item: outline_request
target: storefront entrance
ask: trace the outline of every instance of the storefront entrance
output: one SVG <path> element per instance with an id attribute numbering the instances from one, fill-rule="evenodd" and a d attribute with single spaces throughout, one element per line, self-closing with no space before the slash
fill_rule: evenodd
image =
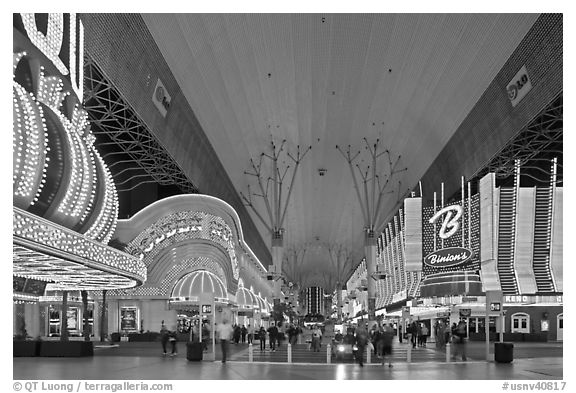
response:
<path id="1" fill-rule="evenodd" d="M 557 316 L 557 340 L 559 341 L 563 341 L 563 313 Z"/>

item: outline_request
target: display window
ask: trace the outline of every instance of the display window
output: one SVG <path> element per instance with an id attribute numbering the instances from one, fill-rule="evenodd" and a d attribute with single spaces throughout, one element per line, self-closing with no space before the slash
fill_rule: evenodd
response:
<path id="1" fill-rule="evenodd" d="M 516 313 L 511 316 L 511 321 L 512 329 L 511 329 L 513 333 L 530 333 L 530 315 L 523 313 Z"/>
<path id="2" fill-rule="evenodd" d="M 138 311 L 137 307 L 120 307 L 120 331 L 138 331 Z"/>

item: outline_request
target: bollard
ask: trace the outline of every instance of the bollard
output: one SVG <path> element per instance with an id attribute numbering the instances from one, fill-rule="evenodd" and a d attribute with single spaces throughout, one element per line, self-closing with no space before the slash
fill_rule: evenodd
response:
<path id="1" fill-rule="evenodd" d="M 326 360 L 327 358 L 327 364 L 330 364 L 331 362 L 331 344 L 327 344 L 327 355 Z"/>
<path id="2" fill-rule="evenodd" d="M 289 342 L 287 345 L 288 363 L 292 363 L 292 346 Z"/>
<path id="3" fill-rule="evenodd" d="M 410 343 L 408 343 L 407 358 L 407 363 L 411 363 L 412 348 L 412 344 Z"/>
<path id="4" fill-rule="evenodd" d="M 371 354 L 372 350 L 371 349 L 369 346 L 366 346 L 366 354 L 367 352 L 366 357 L 366 363 L 369 364 L 371 363 Z"/>
<path id="5" fill-rule="evenodd" d="M 450 362 L 451 349 L 451 345 L 448 341 L 448 343 L 446 343 L 446 362 Z"/>
<path id="6" fill-rule="evenodd" d="M 252 343 L 249 343 L 248 348 L 248 352 L 249 362 L 253 362 L 253 347 Z"/>

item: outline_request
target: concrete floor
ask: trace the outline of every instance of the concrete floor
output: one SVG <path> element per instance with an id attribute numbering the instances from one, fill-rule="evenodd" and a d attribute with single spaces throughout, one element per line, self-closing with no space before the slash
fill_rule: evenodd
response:
<path id="1" fill-rule="evenodd" d="M 514 343 L 514 361 L 510 364 L 501 364 L 485 360 L 485 343 L 468 342 L 468 362 L 445 362 L 445 351 L 436 349 L 434 345 L 413 350 L 412 363 L 407 363 L 406 355 L 409 344 L 395 342 L 392 356 L 393 368 L 385 367 L 378 363 L 366 364 L 363 368 L 356 364 L 326 364 L 326 353 L 314 353 L 299 345 L 294 348 L 293 357 L 295 363 L 286 364 L 286 346 L 274 353 L 255 351 L 254 363 L 248 363 L 248 348 L 246 344 L 230 345 L 230 355 L 227 363 L 222 365 L 219 345 L 216 352 L 216 361 L 205 360 L 200 362 L 188 362 L 185 357 L 185 343 L 178 343 L 179 356 L 162 358 L 160 342 L 138 343 L 123 342 L 116 346 L 95 347 L 95 357 L 83 358 L 13 358 L 13 379 L 19 380 L 240 380 L 459 380 L 563 380 L 563 343 Z M 255 343 L 254 347 L 259 349 L 259 344 Z M 493 343 L 489 347 L 493 353 Z"/>
<path id="2" fill-rule="evenodd" d="M 458 362 L 398 363 L 391 368 L 375 364 L 366 365 L 362 367 L 356 364 L 283 364 L 268 362 L 253 363 L 233 361 L 223 364 L 217 361 L 188 362 L 183 355 L 172 358 L 129 356 L 97 356 L 89 358 L 13 358 L 13 379 L 18 380 L 209 380 L 353 380 L 359 379 L 366 380 L 390 379 L 397 380 L 461 380 L 465 379 L 482 380 L 561 380 L 563 376 L 563 361 L 560 357 L 548 358 L 516 359 L 510 364 L 501 364 L 483 361 Z"/>

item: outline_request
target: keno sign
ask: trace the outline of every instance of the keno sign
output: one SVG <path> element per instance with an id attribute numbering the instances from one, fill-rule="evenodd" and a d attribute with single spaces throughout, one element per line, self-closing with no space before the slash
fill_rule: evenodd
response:
<path id="1" fill-rule="evenodd" d="M 429 266 L 436 268 L 449 267 L 455 266 L 463 264 L 469 260 L 473 255 L 472 251 L 468 249 L 459 247 L 451 247 L 435 251 L 427 255 L 424 259 L 424 263 Z"/>

